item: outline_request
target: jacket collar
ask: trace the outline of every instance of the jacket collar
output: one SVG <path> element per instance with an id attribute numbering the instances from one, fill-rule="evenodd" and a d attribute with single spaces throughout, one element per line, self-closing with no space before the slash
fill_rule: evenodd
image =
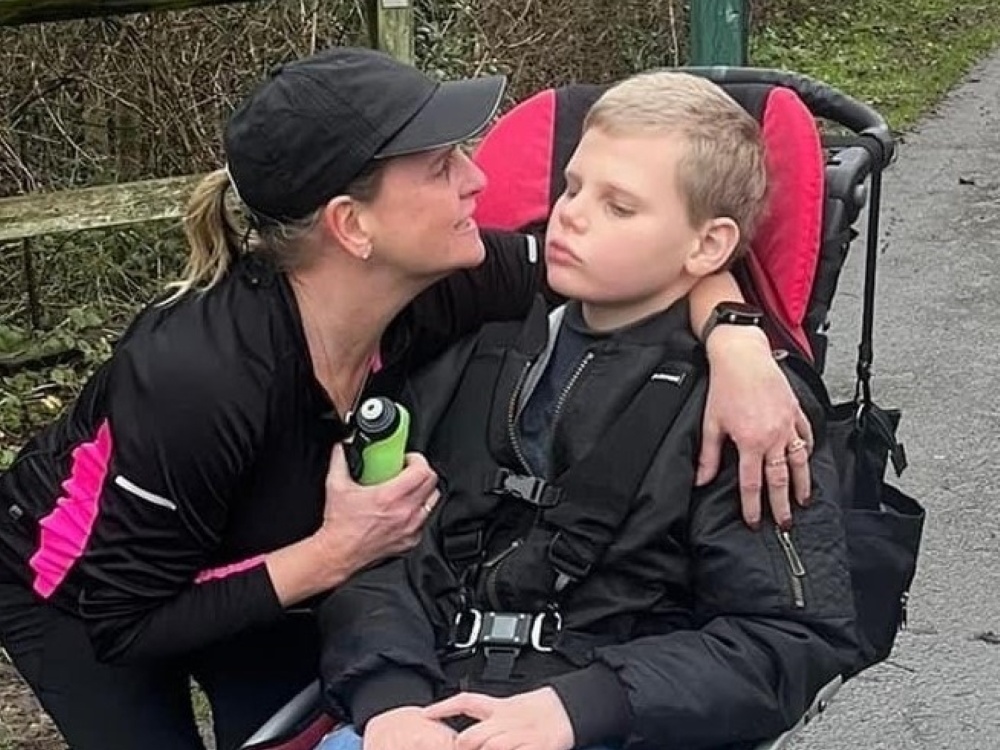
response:
<path id="1" fill-rule="evenodd" d="M 580 302 L 572 301 L 552 312 L 551 318 L 543 298 L 538 296 L 526 320 L 516 344 L 516 349 L 533 360 L 551 347 L 562 325 L 566 325 L 595 339 L 597 348 L 614 348 L 618 345 L 630 345 L 662 347 L 665 355 L 675 351 L 678 356 L 689 358 L 696 355 L 701 346 L 690 329 L 689 304 L 687 297 L 682 298 L 667 308 L 621 329 L 605 333 L 590 331 L 583 318 Z"/>

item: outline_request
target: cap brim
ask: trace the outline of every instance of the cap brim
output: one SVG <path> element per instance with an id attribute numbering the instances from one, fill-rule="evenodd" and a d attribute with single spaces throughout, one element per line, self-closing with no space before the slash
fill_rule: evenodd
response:
<path id="1" fill-rule="evenodd" d="M 456 145 L 475 136 L 487 126 L 498 111 L 506 84 L 506 79 L 503 75 L 463 80 L 442 82 L 424 105 L 378 152 L 375 157 L 379 159 L 416 153 Z"/>

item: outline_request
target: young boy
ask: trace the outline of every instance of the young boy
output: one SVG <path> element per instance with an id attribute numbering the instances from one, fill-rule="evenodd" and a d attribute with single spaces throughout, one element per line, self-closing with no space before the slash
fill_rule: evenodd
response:
<path id="1" fill-rule="evenodd" d="M 851 668 L 854 657 L 854 615 L 832 463 L 816 423 L 817 447 L 810 461 L 815 486 L 810 507 L 798 512 L 791 533 L 770 525 L 753 532 L 739 518 L 735 456 L 710 487 L 693 487 L 706 382 L 703 353 L 687 326 L 686 296 L 698 279 L 725 268 L 742 252 L 765 205 L 767 191 L 762 141 L 757 123 L 716 85 L 685 73 L 660 72 L 636 76 L 607 91 L 590 111 L 548 226 L 546 250 L 549 284 L 572 301 L 548 315 L 540 304 L 524 323 L 494 326 L 456 348 L 412 384 L 418 446 L 434 461 L 447 487 L 419 547 L 406 557 L 367 572 L 333 594 L 321 607 L 326 692 L 355 724 L 325 740 L 323 750 L 358 747 L 363 730 L 365 750 L 509 749 L 556 750 L 590 747 L 713 748 L 775 736 L 796 722 L 820 687 Z"/>

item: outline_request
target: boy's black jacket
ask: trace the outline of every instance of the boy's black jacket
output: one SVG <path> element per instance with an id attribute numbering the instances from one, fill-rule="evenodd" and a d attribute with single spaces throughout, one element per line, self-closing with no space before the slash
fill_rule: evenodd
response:
<path id="1" fill-rule="evenodd" d="M 495 515 L 496 499 L 483 499 L 482 475 L 502 465 L 521 473 L 508 427 L 513 389 L 524 380 L 503 372 L 543 358 L 551 335 L 544 305 L 539 303 L 525 322 L 491 327 L 455 347 L 412 382 L 416 448 L 426 452 L 443 476 L 448 491 L 431 518 L 420 546 L 408 555 L 361 574 L 330 596 L 319 609 L 324 641 L 322 669 L 328 695 L 361 729 L 370 717 L 401 705 L 424 705 L 461 688 L 504 695 L 550 684 L 557 692 L 573 724 L 577 746 L 618 739 L 630 747 L 712 748 L 777 735 L 798 721 L 819 688 L 838 675 L 850 673 L 857 654 L 854 614 L 837 493 L 838 482 L 816 403 L 794 382 L 819 438 L 810 463 L 814 485 L 810 507 L 796 511 L 791 539 L 806 575 L 796 577 L 775 527 L 767 520 L 759 531 L 750 530 L 741 518 L 735 449 L 726 449 L 723 468 L 710 486 L 693 487 L 707 383 L 704 370 L 653 458 L 615 538 L 591 573 L 568 589 L 559 604 L 565 627 L 554 654 L 525 653 L 518 661 L 519 682 L 503 685 L 477 683 L 483 660 L 477 657 L 442 662 L 451 624 L 460 606 L 457 574 L 442 549 L 454 503 L 470 503 Z M 571 390 L 554 430 L 552 452 L 556 473 L 582 459 L 609 430 L 615 418 L 665 361 L 701 362 L 702 352 L 689 330 L 685 302 L 641 323 L 602 339 L 592 348 L 593 362 Z M 512 568 L 511 581 L 529 593 L 544 570 L 528 561 Z"/>

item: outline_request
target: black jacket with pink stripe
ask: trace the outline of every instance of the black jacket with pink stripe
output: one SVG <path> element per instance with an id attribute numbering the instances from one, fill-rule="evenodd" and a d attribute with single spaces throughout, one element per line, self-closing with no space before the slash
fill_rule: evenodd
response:
<path id="1" fill-rule="evenodd" d="M 324 503 L 323 485 L 332 445 L 347 433 L 314 376 L 297 308 L 286 278 L 261 261 L 245 259 L 215 288 L 165 307 L 149 306 L 140 315 L 64 416 L 28 442 L 0 481 L 0 577 L 21 580 L 40 597 L 86 619 L 99 657 L 113 662 L 172 656 L 211 644 L 245 628 L 278 619 L 283 613 L 263 563 L 263 555 L 308 536 L 319 527 Z M 406 374 L 485 321 L 525 315 L 541 279 L 541 267 L 523 236 L 486 234 L 487 261 L 477 270 L 455 274 L 420 297 L 393 323 L 382 344 L 382 368 L 368 381 L 367 394 L 395 395 Z"/>

